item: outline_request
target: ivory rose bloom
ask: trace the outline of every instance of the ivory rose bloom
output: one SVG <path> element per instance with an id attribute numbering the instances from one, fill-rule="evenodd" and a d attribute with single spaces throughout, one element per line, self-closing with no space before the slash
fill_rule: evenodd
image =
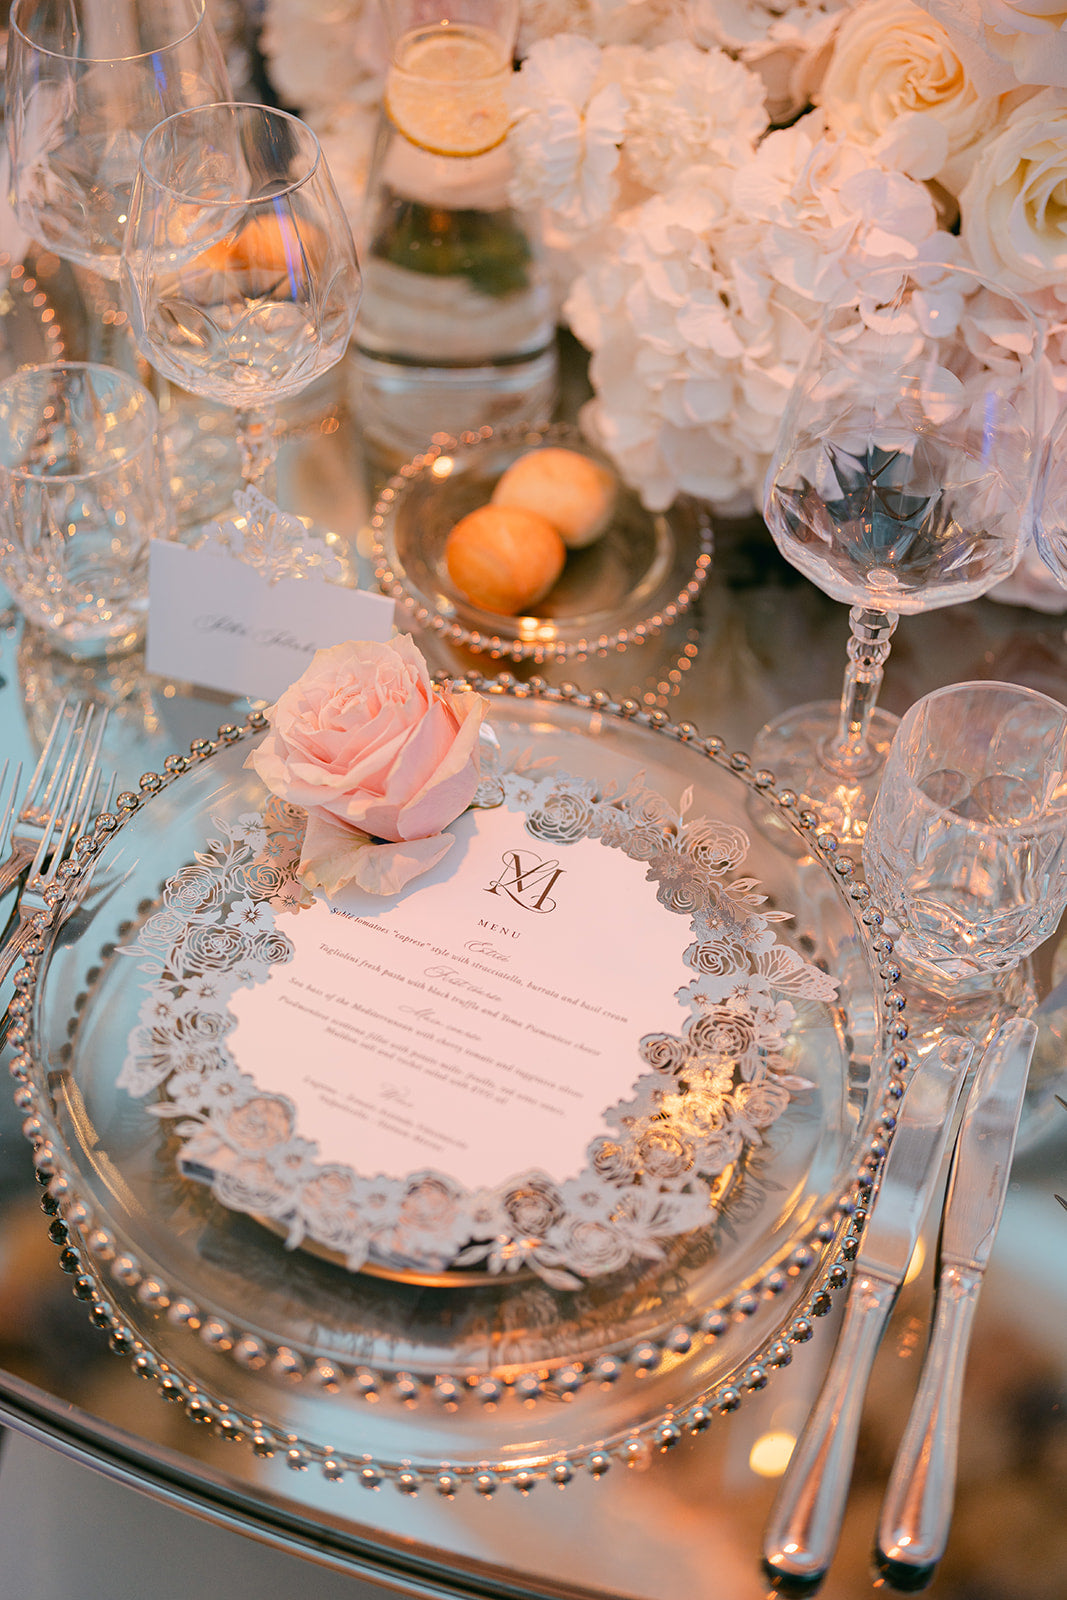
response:
<path id="1" fill-rule="evenodd" d="M 1023 295 L 1062 284 L 1067 278 L 1067 91 L 1048 90 L 1019 106 L 983 150 L 960 197 L 961 234 L 979 271 Z"/>
<path id="2" fill-rule="evenodd" d="M 960 36 L 961 52 L 965 52 L 972 72 L 981 79 L 985 88 L 1008 89 L 1018 84 L 1067 86 L 1067 7 L 1062 0 L 922 0 L 923 6 Z"/>
<path id="3" fill-rule="evenodd" d="M 443 858 L 455 840 L 441 831 L 471 804 L 479 779 L 479 732 L 485 704 L 477 694 L 454 694 L 431 684 L 424 658 L 409 637 L 403 634 L 390 643 L 349 642 L 318 651 L 308 669 L 267 714 L 271 730 L 248 759 L 264 783 L 277 796 L 309 813 L 298 874 L 309 888 L 320 887 L 329 895 L 349 883 L 373 893 L 392 894 Z"/>
<path id="4" fill-rule="evenodd" d="M 961 59 L 954 39 L 944 26 L 911 0 L 867 0 L 842 21 L 819 97 L 831 130 L 875 149 L 883 161 L 919 179 L 939 178 L 952 193 L 958 193 L 972 162 L 966 157 L 997 118 L 999 101 L 978 92 Z"/>

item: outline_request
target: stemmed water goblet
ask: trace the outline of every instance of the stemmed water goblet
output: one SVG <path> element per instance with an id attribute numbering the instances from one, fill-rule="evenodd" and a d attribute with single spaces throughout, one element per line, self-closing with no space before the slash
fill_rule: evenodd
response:
<path id="1" fill-rule="evenodd" d="M 150 131 L 143 144 L 123 251 L 132 327 L 139 351 L 161 375 L 202 397 L 236 407 L 244 481 L 266 488 L 274 471 L 275 439 L 272 407 L 300 391 L 342 358 L 352 331 L 360 294 L 360 274 L 350 228 L 314 133 L 294 116 L 260 104 L 226 103 L 181 111 Z"/>
<path id="2" fill-rule="evenodd" d="M 911 1035 L 921 1054 L 947 1032 L 985 1043 L 1008 1016 L 1033 1013 L 1038 999 L 1029 956 L 1054 932 L 1067 902 L 1067 707 L 1034 690 L 1006 682 L 978 681 L 951 685 L 924 697 L 907 711 L 892 742 L 863 843 L 865 877 L 895 945 L 890 959 L 899 969 Z M 1062 1078 L 1062 1045 L 1043 1062 L 1040 1049 L 1031 1074 L 1024 1144 L 1036 1126 L 1035 1115 Z"/>
<path id="3" fill-rule="evenodd" d="M 946 993 L 1014 968 L 1054 931 L 1067 900 L 1067 707 L 1038 692 L 1015 684 L 987 680 L 954 684 L 925 696 L 905 712 L 891 745 L 862 846 L 866 878 L 880 907 L 900 931 L 895 954 L 909 961 L 930 986 L 941 985 Z"/>
<path id="4" fill-rule="evenodd" d="M 132 375 L 98 364 L 59 362 L 21 368 L 0 385 L 0 570 L 22 612 L 59 650 L 76 658 L 97 657 L 131 648 L 143 635 L 147 611 L 149 542 L 170 537 L 172 529 L 160 447 L 157 408 L 150 394 Z"/>
<path id="5" fill-rule="evenodd" d="M 782 554 L 828 594 L 851 605 L 849 661 L 842 700 L 792 708 L 760 731 L 753 746 L 753 761 L 816 806 L 841 839 L 861 839 L 896 720 L 875 705 L 897 616 L 950 605 L 984 594 L 1013 570 L 1032 518 L 1041 336 L 1033 316 L 1013 295 L 964 267 L 930 262 L 876 269 L 846 301 L 830 305 L 799 373 L 784 416 L 766 480 L 765 519 Z"/>
<path id="6" fill-rule="evenodd" d="M 17 218 L 29 234 L 60 257 L 112 280 L 120 276 L 122 244 L 142 139 L 161 120 L 184 107 L 227 99 L 231 91 L 223 57 L 201 0 L 15 0 L 11 8 L 6 70 L 6 121 L 11 160 L 11 181 Z"/>
<path id="7" fill-rule="evenodd" d="M 136 370 L 125 310 L 117 289 L 129 202 L 144 135 L 161 120 L 184 107 L 228 99 L 231 92 L 225 61 L 202 0 L 13 0 L 7 53 L 6 114 L 13 197 L 18 219 L 31 237 L 71 264 L 86 316 L 82 341 L 89 360 Z M 200 508 L 233 477 L 234 445 L 220 430 L 205 431 L 203 413 L 191 421 L 179 395 L 154 386 L 163 416 L 168 488 L 176 509 Z"/>

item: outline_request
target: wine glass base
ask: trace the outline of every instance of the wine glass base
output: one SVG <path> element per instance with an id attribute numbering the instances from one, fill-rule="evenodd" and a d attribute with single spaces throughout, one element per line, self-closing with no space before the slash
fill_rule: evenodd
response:
<path id="1" fill-rule="evenodd" d="M 172 388 L 172 399 L 162 412 L 163 437 L 171 502 L 176 525 L 179 530 L 188 530 L 230 514 L 234 491 L 241 486 L 240 455 L 235 437 L 232 412 L 196 401 Z"/>
<path id="2" fill-rule="evenodd" d="M 793 707 L 765 725 L 756 736 L 751 752 L 753 769 L 770 769 L 779 787 L 791 788 L 821 819 L 843 844 L 861 843 L 887 754 L 900 719 L 878 707 L 872 712 L 865 759 L 848 773 L 830 766 L 829 748 L 839 729 L 840 701 L 824 701 Z M 780 829 L 784 844 L 789 830 L 768 812 L 765 829 Z"/>
<path id="3" fill-rule="evenodd" d="M 1034 1148 L 1051 1131 L 1056 1132 L 1056 1092 L 1063 1093 L 1067 1079 L 1062 1066 L 1066 1011 L 1041 1015 L 1032 964 L 1028 959 L 1009 971 L 979 975 L 957 985 L 940 975 L 933 975 L 923 963 L 909 961 L 898 945 L 893 955 L 902 969 L 899 987 L 909 1000 L 904 1014 L 909 1026 L 909 1041 L 919 1064 L 948 1036 L 962 1037 L 975 1046 L 973 1068 L 999 1028 L 1014 1016 L 1034 1016 L 1041 1026 L 1027 1084 L 1015 1147 L 1016 1155 Z"/>

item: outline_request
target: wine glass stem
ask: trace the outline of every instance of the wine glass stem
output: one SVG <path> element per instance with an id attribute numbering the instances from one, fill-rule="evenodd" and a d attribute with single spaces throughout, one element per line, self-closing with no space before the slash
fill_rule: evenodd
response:
<path id="1" fill-rule="evenodd" d="M 876 760 L 869 747 L 869 727 L 883 678 L 884 664 L 889 654 L 891 637 L 899 620 L 897 614 L 855 605 L 849 615 L 851 634 L 848 645 L 849 663 L 845 678 L 837 732 L 823 750 L 823 760 L 832 770 L 847 778 L 863 776 Z"/>
<path id="2" fill-rule="evenodd" d="M 243 408 L 236 412 L 237 440 L 240 452 L 242 477 L 246 485 L 254 485 L 272 498 L 275 491 L 275 477 L 276 449 L 273 411 L 267 408 Z"/>

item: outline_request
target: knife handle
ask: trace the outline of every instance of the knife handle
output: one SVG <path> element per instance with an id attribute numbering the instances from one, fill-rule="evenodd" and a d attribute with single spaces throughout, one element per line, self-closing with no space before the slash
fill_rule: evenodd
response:
<path id="1" fill-rule="evenodd" d="M 877 1555 L 887 1563 L 917 1569 L 936 1565 L 947 1546 L 954 1497 L 962 1389 L 972 1322 L 981 1286 L 981 1273 L 944 1264 L 940 1273 L 933 1324 L 918 1390 L 884 1499 L 877 1536 Z"/>
<path id="2" fill-rule="evenodd" d="M 817 1400 L 794 1449 L 780 1487 L 764 1536 L 764 1561 L 769 1573 L 810 1583 L 820 1578 L 830 1565 L 839 1535 L 853 1465 L 861 1414 L 871 1369 L 898 1287 L 873 1275 L 861 1273 L 853 1281 L 838 1342 Z"/>

